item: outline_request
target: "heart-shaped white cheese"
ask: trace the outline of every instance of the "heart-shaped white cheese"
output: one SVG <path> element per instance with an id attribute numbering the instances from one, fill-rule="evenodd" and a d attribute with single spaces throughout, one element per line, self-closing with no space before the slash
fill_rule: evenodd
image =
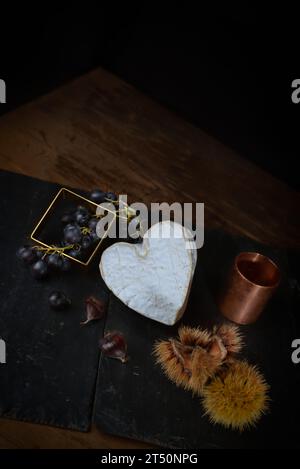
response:
<path id="1" fill-rule="evenodd" d="M 179 320 L 185 311 L 197 259 L 197 252 L 195 243 L 192 239 L 191 233 L 180 224 L 170 221 L 164 221 L 154 225 L 144 234 L 143 243 L 137 244 L 131 244 L 123 242 L 116 243 L 105 250 L 102 255 L 100 265 L 100 272 L 109 289 L 123 302 L 132 309 L 147 317 L 168 325 L 173 325 Z"/>

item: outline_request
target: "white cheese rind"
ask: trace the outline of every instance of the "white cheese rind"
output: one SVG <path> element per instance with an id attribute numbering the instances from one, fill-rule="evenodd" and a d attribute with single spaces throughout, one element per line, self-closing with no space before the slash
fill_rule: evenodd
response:
<path id="1" fill-rule="evenodd" d="M 173 325 L 180 319 L 185 310 L 197 259 L 197 252 L 195 244 L 191 239 L 191 234 L 179 224 L 169 221 L 164 221 L 151 227 L 144 236 L 143 243 L 139 244 L 130 244 L 123 242 L 117 243 L 106 249 L 102 255 L 100 265 L 100 272 L 109 289 L 123 302 L 132 309 L 147 317 L 168 325 Z M 172 236 L 167 237 L 172 229 Z"/>

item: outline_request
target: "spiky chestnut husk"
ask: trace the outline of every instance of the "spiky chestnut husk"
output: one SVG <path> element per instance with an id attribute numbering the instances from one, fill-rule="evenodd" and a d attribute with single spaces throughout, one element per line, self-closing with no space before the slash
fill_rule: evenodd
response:
<path id="1" fill-rule="evenodd" d="M 205 349 L 211 347 L 213 341 L 217 338 L 221 339 L 227 354 L 234 354 L 239 353 L 243 345 L 242 338 L 239 331 L 238 327 L 230 324 L 223 324 L 218 327 L 214 327 L 212 332 L 198 328 L 194 328 L 187 326 L 183 326 L 179 329 L 178 333 L 180 341 L 185 345 L 200 346 Z M 221 345 L 220 340 L 218 345 Z"/>
<path id="2" fill-rule="evenodd" d="M 211 334 L 208 330 L 204 330 L 199 328 L 195 328 L 187 326 L 181 326 L 178 331 L 178 335 L 180 340 L 182 344 L 189 346 L 200 346 L 205 349 L 206 348 L 207 348 L 210 342 L 211 338 Z"/>
<path id="3" fill-rule="evenodd" d="M 164 372 L 170 380 L 174 382 L 178 386 L 180 386 L 186 389 L 191 389 L 189 384 L 191 375 L 190 369 L 190 365 L 189 361 L 190 357 L 188 354 L 182 355 L 182 351 L 178 352 L 178 348 L 182 348 L 180 342 L 171 338 L 170 340 L 161 341 L 156 343 L 154 347 L 154 354 L 156 358 L 156 362 L 161 365 Z"/>
<path id="4" fill-rule="evenodd" d="M 155 344 L 154 351 L 157 363 L 159 363 L 167 377 L 177 385 L 182 387 L 187 390 L 190 390 L 197 394 L 201 393 L 206 382 L 212 376 L 222 363 L 219 357 L 213 357 L 204 349 L 199 346 L 196 348 L 190 345 L 184 345 L 176 339 L 169 339 L 171 340 L 162 341 Z"/>
<path id="5" fill-rule="evenodd" d="M 239 331 L 238 327 L 230 324 L 221 324 L 223 325 L 219 326 L 215 333 L 221 338 L 228 353 L 229 354 L 236 354 L 240 352 L 242 348 L 243 344 L 242 336 L 241 335 Z"/>
<path id="6" fill-rule="evenodd" d="M 212 423 L 219 424 L 232 429 L 242 431 L 256 424 L 267 409 L 269 399 L 267 393 L 269 387 L 261 373 L 253 366 L 244 361 L 239 361 L 235 360 L 226 367 L 205 386 L 203 393 L 203 398 L 202 403 L 204 408 Z"/>
<path id="7" fill-rule="evenodd" d="M 212 377 L 222 365 L 224 361 L 229 359 L 234 351 L 240 349 L 241 341 L 237 327 L 225 325 L 211 332 L 197 328 L 192 328 L 187 326 L 183 326 L 178 330 L 179 340 L 171 339 L 156 343 L 154 349 L 156 360 L 161 366 L 167 377 L 177 385 L 192 391 L 197 394 L 201 394 L 202 390 L 208 379 Z"/>

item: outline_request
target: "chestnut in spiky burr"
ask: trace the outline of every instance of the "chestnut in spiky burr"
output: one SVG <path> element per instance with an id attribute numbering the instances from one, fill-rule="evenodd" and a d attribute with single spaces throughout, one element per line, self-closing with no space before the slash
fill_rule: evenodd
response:
<path id="1" fill-rule="evenodd" d="M 201 394 L 202 390 L 208 379 L 212 377 L 217 371 L 235 352 L 239 350 L 241 342 L 237 327 L 228 325 L 230 326 L 222 326 L 212 332 L 198 328 L 183 326 L 179 329 L 178 334 L 179 338 L 161 341 L 155 344 L 154 349 L 156 360 L 161 366 L 167 377 L 177 385 L 192 391 L 197 394 Z"/>
<path id="2" fill-rule="evenodd" d="M 215 330 L 215 334 L 220 337 L 227 351 L 228 355 L 235 354 L 239 353 L 241 350 L 243 345 L 242 338 L 239 331 L 238 327 L 230 324 L 223 324 Z"/>
<path id="3" fill-rule="evenodd" d="M 254 365 L 253 366 L 244 361 L 234 360 L 220 371 L 204 388 L 202 404 L 212 423 L 219 424 L 231 429 L 242 431 L 256 424 L 268 407 L 268 397 L 267 392 L 269 387 L 264 378 Z"/>

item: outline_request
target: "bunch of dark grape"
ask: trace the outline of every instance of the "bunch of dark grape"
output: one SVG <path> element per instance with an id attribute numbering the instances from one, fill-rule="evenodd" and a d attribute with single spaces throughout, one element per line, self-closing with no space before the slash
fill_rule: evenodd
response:
<path id="1" fill-rule="evenodd" d="M 31 272 L 34 278 L 41 280 L 47 277 L 51 271 L 59 271 L 66 272 L 70 270 L 72 266 L 70 259 L 63 255 L 64 252 L 69 256 L 79 260 L 83 258 L 86 252 L 96 245 L 99 239 L 96 233 L 96 227 L 99 219 L 84 206 L 78 206 L 74 209 L 64 214 L 61 220 L 63 226 L 63 239 L 58 246 L 54 246 L 49 249 L 44 247 L 25 245 L 18 249 L 17 254 L 18 258 L 22 260 L 24 264 L 30 266 Z M 90 200 L 98 204 L 111 200 L 116 202 L 117 196 L 111 192 L 104 192 L 97 189 L 90 193 Z"/>
<path id="2" fill-rule="evenodd" d="M 17 253 L 17 257 L 22 260 L 25 265 L 31 266 L 31 271 L 33 276 L 38 279 L 44 279 L 48 274 L 48 267 L 47 262 L 43 259 L 44 253 L 43 251 L 38 249 L 37 246 L 24 245 L 18 249 Z"/>
<path id="3" fill-rule="evenodd" d="M 22 260 L 25 265 L 30 266 L 31 273 L 34 278 L 38 280 L 44 279 L 49 276 L 50 271 L 59 271 L 66 272 L 71 269 L 71 261 L 66 257 L 62 255 L 62 251 L 56 251 L 54 246 L 49 253 L 46 249 L 42 249 L 38 246 L 34 246 L 26 245 L 18 249 L 17 253 L 17 257 Z"/>

